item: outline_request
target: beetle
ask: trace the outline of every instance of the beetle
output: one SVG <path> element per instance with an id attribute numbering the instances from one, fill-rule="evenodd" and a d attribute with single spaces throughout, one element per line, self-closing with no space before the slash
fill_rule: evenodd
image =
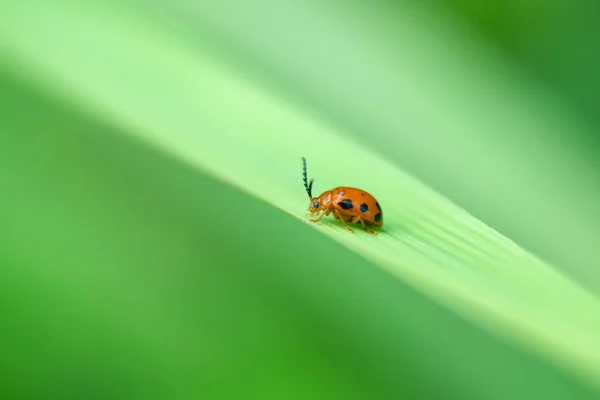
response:
<path id="1" fill-rule="evenodd" d="M 310 222 L 315 223 L 320 221 L 323 217 L 333 213 L 335 218 L 341 220 L 349 232 L 354 232 L 347 222 L 356 223 L 360 222 L 364 230 L 373 235 L 378 234 L 366 225 L 380 227 L 383 225 L 383 217 L 381 207 L 375 198 L 370 194 L 363 190 L 350 187 L 340 186 L 324 192 L 316 197 L 312 197 L 312 188 L 314 180 L 312 179 L 308 183 L 307 176 L 306 158 L 302 157 L 303 165 L 303 181 L 305 189 L 310 199 L 309 211 L 312 217 L 322 212 L 316 219 L 311 219 Z"/>

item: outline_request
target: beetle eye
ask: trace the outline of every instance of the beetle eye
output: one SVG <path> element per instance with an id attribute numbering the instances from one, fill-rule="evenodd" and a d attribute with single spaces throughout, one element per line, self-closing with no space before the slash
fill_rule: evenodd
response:
<path id="1" fill-rule="evenodd" d="M 315 201 L 313 204 L 313 208 L 318 208 L 319 206 L 319 201 Z"/>

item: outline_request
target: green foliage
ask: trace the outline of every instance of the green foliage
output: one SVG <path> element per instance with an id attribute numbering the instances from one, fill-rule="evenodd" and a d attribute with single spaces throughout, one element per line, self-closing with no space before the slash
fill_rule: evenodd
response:
<path id="1" fill-rule="evenodd" d="M 296 98 L 280 95 L 286 79 L 266 83 L 261 72 L 223 52 L 212 38 L 195 37 L 168 17 L 136 4 L 36 5 L 23 1 L 2 7 L 0 33 L 3 38 L 1 99 L 6 115 L 1 122 L 2 180 L 8 191 L 0 202 L 5 237 L 0 243 L 2 301 L 10 327 L 2 346 L 6 393 L 39 397 L 102 397 L 349 399 L 413 397 L 426 398 L 594 398 L 600 375 L 600 304 L 591 294 L 401 169 L 396 161 L 383 157 L 358 124 L 354 135 Z M 352 235 L 330 217 L 310 230 L 302 224 L 308 203 L 301 181 L 301 156 L 306 156 L 316 192 L 338 185 L 360 186 L 376 196 L 383 207 L 385 224 L 376 238 L 359 230 Z M 415 108 L 423 115 L 449 116 L 442 108 Z"/>

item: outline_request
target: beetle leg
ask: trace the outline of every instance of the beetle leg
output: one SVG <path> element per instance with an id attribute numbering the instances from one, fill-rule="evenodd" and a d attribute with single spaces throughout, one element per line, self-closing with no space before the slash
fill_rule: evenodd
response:
<path id="1" fill-rule="evenodd" d="M 324 212 L 322 213 L 321 213 L 319 217 L 316 219 L 314 219 L 308 220 L 313 223 L 319 222 L 325 215 L 325 212 Z"/>
<path id="2" fill-rule="evenodd" d="M 364 230 L 373 235 L 375 235 L 378 233 L 368 228 L 367 227 L 365 223 L 361 217 L 358 217 L 358 218 L 362 225 L 364 229 Z"/>
<path id="3" fill-rule="evenodd" d="M 349 226 L 343 218 L 339 211 L 340 210 L 335 209 L 334 212 L 335 215 L 342 221 L 346 228 L 349 232 L 355 232 Z"/>

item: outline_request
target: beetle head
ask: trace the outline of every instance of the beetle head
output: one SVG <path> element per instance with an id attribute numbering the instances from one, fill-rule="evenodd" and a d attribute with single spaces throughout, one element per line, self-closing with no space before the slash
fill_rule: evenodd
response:
<path id="1" fill-rule="evenodd" d="M 312 214 L 320 210 L 322 206 L 321 203 L 320 197 L 316 198 L 312 198 L 308 210 L 309 208 L 310 213 Z"/>

